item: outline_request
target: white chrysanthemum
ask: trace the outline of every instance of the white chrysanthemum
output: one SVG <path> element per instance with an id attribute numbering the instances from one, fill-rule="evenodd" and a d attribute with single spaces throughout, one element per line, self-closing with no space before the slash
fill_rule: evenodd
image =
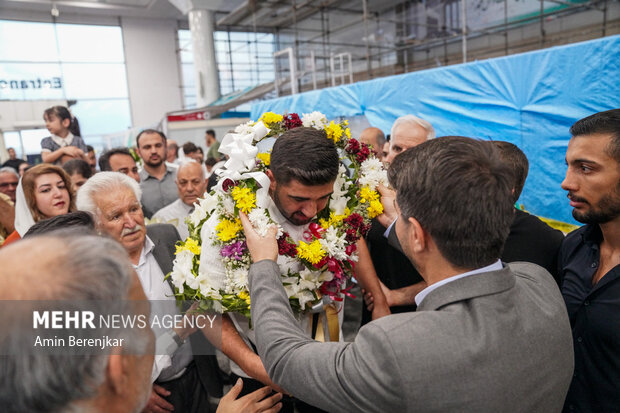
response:
<path id="1" fill-rule="evenodd" d="M 177 254 L 173 263 L 173 270 L 171 273 L 171 279 L 174 285 L 178 288 L 180 293 L 183 293 L 184 289 L 184 285 L 188 278 L 194 278 L 192 272 L 193 262 L 193 258 L 194 254 L 191 252 L 186 250 L 182 250 Z"/>
<path id="2" fill-rule="evenodd" d="M 223 209 L 227 214 L 232 215 L 234 214 L 234 210 L 235 206 L 234 200 L 229 196 L 224 196 L 221 202 Z"/>
<path id="3" fill-rule="evenodd" d="M 234 288 L 235 291 L 239 291 L 247 288 L 248 282 L 248 269 L 243 267 L 239 267 L 226 272 L 229 279 L 230 283 Z"/>
<path id="4" fill-rule="evenodd" d="M 345 238 L 346 234 L 345 233 L 338 235 L 337 229 L 333 227 L 328 227 L 325 233 L 323 238 L 319 241 L 322 247 L 328 254 L 332 256 L 338 260 L 344 260 L 348 258 L 348 255 L 345 251 L 347 243 Z"/>
<path id="5" fill-rule="evenodd" d="M 262 237 L 266 236 L 271 224 L 271 221 L 265 212 L 265 209 L 256 207 L 248 215 L 249 219 L 257 233 Z"/>
<path id="6" fill-rule="evenodd" d="M 371 188 L 376 188 L 380 184 L 387 186 L 388 184 L 387 173 L 383 167 L 381 162 L 376 158 L 368 158 L 361 164 L 360 171 L 360 177 L 359 182 L 360 186 L 368 186 Z"/>
<path id="7" fill-rule="evenodd" d="M 359 182 L 360 186 L 368 186 L 371 188 L 376 188 L 380 184 L 388 187 L 387 171 L 368 171 L 370 172 L 361 175 Z"/>
<path id="8" fill-rule="evenodd" d="M 253 128 L 254 122 L 252 121 L 247 121 L 249 122 L 238 125 L 234 130 L 234 133 L 246 135 L 247 134 L 251 134 L 253 131 L 252 126 Z"/>
<path id="9" fill-rule="evenodd" d="M 296 273 L 299 269 L 301 265 L 296 259 L 288 256 L 278 256 L 277 263 L 280 269 L 281 274 L 285 275 L 291 273 Z"/>
<path id="10" fill-rule="evenodd" d="M 304 127 L 313 127 L 317 129 L 324 129 L 327 124 L 327 120 L 324 114 L 317 111 L 315 111 L 309 114 L 303 114 L 301 119 Z"/>

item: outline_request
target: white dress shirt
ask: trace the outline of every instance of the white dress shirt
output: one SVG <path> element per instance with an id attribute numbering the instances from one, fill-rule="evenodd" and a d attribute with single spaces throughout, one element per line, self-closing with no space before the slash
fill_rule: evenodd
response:
<path id="1" fill-rule="evenodd" d="M 180 198 L 171 204 L 157 211 L 153 216 L 153 220 L 174 225 L 177 229 L 182 240 L 189 238 L 189 232 L 185 219 L 193 209 L 193 205 L 186 205 Z"/>
<path id="2" fill-rule="evenodd" d="M 178 314 L 176 303 L 171 287 L 164 279 L 164 275 L 152 252 L 154 248 L 154 244 L 147 235 L 138 264 L 134 266 L 147 299 L 151 302 L 151 321 L 155 315 Z M 152 381 L 168 381 L 179 377 L 184 373 L 187 366 L 193 359 L 191 347 L 189 340 L 179 347 L 174 340 L 170 329 L 162 329 L 154 326 L 153 330 L 157 338 L 156 345 L 156 353 L 151 377 Z"/>
<path id="3" fill-rule="evenodd" d="M 444 279 L 427 287 L 418 293 L 415 297 L 416 305 L 419 306 L 425 297 L 431 292 L 437 288 L 456 280 L 469 276 L 480 273 L 501 270 L 503 267 L 502 263 L 499 258 L 496 262 L 490 265 Z"/>

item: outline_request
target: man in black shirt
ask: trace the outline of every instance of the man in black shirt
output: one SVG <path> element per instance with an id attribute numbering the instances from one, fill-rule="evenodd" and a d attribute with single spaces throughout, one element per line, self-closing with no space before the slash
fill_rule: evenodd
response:
<path id="1" fill-rule="evenodd" d="M 564 412 L 620 412 L 620 108 L 595 114 L 576 122 L 570 129 L 572 136 L 567 148 L 566 159 L 568 167 L 562 189 L 567 190 L 574 219 L 587 224 L 570 233 L 563 242 L 558 259 L 562 284 L 562 292 L 568 311 L 574 339 L 575 371 L 564 408 Z"/>
<path id="2" fill-rule="evenodd" d="M 515 216 L 510 228 L 510 232 L 505 243 L 501 259 L 507 263 L 519 261 L 531 262 L 541 266 L 551 273 L 558 283 L 557 255 L 564 236 L 562 232 L 552 228 L 535 216 L 515 208 Z M 515 204 L 519 198 L 525 183 L 528 174 L 529 164 L 527 157 L 516 145 L 503 141 L 491 141 L 499 149 L 500 157 L 503 162 L 510 166 L 514 176 L 513 197 Z"/>

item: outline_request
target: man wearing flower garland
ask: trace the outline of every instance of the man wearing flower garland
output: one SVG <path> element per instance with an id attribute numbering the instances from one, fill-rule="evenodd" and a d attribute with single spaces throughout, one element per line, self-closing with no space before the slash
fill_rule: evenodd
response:
<path id="1" fill-rule="evenodd" d="M 269 168 L 264 172 L 268 178 L 269 204 L 267 208 L 270 218 L 276 222 L 295 244 L 284 241 L 280 242 L 281 255 L 279 261 L 281 274 L 304 271 L 300 263 L 287 257 L 298 242 L 297 255 L 310 262 L 319 263 L 321 251 L 319 243 L 308 241 L 309 231 L 319 231 L 318 225 L 311 223 L 317 214 L 326 208 L 334 190 L 334 184 L 339 174 L 339 155 L 333 141 L 328 139 L 325 131 L 307 127 L 297 127 L 284 133 L 276 140 L 269 161 Z M 232 360 L 231 367 L 233 375 L 245 377 L 244 392 L 262 386 L 261 382 L 272 385 L 260 359 L 255 352 L 254 330 L 250 328 L 247 318 L 239 313 L 231 313 L 230 318 L 235 325 L 224 323 L 222 334 L 222 351 Z M 333 311 L 338 302 L 324 309 L 321 301 L 314 312 L 301 313 L 298 324 L 305 332 L 306 336 L 321 340 L 339 341 L 339 328 L 342 324 L 342 311 Z M 225 260 L 240 256 L 244 247 L 240 245 L 232 245 L 221 248 L 208 242 L 203 242 L 199 266 L 206 268 L 211 279 L 226 278 Z M 355 268 L 356 277 L 362 285 L 380 294 L 379 305 L 375 307 L 374 317 L 380 317 L 389 313 L 365 244 L 362 240 L 350 247 L 358 250 L 359 260 Z M 220 219 L 215 213 L 203 226 L 201 232 L 203 240 L 217 238 L 222 241 L 232 237 L 240 230 L 234 222 Z M 254 198 L 244 188 L 236 187 L 231 191 L 237 207 L 242 210 L 254 202 Z M 247 271 L 238 271 L 232 282 L 242 285 L 247 282 Z M 301 308 L 305 308 L 306 302 L 314 301 L 314 295 L 307 298 L 299 298 Z M 296 408 L 300 411 L 317 409 L 296 403 Z M 267 124 L 274 123 L 264 119 Z M 292 408 L 290 403 L 284 407 Z"/>
<path id="2" fill-rule="evenodd" d="M 390 172 L 390 182 L 395 189 L 399 216 L 395 225 L 402 248 L 429 285 L 415 297 L 419 306 L 416 312 L 388 316 L 372 322 L 361 329 L 353 343 L 317 343 L 304 336 L 288 307 L 287 297 L 279 279 L 279 269 L 275 261 L 278 251 L 274 227 L 261 236 L 245 216 L 241 217 L 253 263 L 249 276 L 250 290 L 258 351 L 271 378 L 287 391 L 328 411 L 392 412 L 441 411 L 502 412 L 551 412 L 561 410 L 573 373 L 573 357 L 570 326 L 560 292 L 546 270 L 533 264 L 515 263 L 504 266 L 499 259 L 512 219 L 512 176 L 492 145 L 464 137 L 446 137 L 423 143 L 397 157 Z"/>

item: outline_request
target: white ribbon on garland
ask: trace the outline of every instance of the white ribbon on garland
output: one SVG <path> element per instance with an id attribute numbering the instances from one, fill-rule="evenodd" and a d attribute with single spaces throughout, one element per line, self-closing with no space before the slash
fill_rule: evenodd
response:
<path id="1" fill-rule="evenodd" d="M 257 206 L 261 208 L 266 208 L 269 203 L 269 196 L 268 191 L 270 183 L 269 177 L 262 172 L 248 172 L 255 168 L 258 149 L 254 144 L 266 136 L 270 131 L 261 120 L 251 127 L 252 131 L 247 134 L 238 134 L 230 133 L 224 136 L 219 149 L 220 152 L 229 156 L 223 168 L 215 172 L 220 176 L 216 189 L 224 193 L 222 186 L 226 178 L 236 181 L 253 178 L 257 181 L 260 186 L 256 193 Z"/>

